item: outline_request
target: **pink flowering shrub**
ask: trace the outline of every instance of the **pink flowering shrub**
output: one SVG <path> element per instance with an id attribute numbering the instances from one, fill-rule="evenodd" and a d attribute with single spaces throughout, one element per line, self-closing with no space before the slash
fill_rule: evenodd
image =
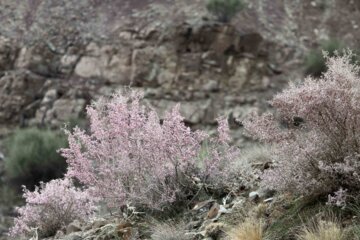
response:
<path id="1" fill-rule="evenodd" d="M 45 237 L 53 235 L 57 232 L 56 231 L 67 225 L 76 219 L 85 220 L 92 214 L 95 209 L 93 203 L 93 202 L 87 192 L 73 186 L 72 181 L 68 179 L 60 179 L 56 180 L 53 180 L 46 184 L 42 183 L 39 189 L 37 187 L 33 193 L 25 189 L 23 195 L 26 201 L 26 205 L 17 209 L 19 215 L 15 220 L 15 225 L 10 231 L 10 235 L 13 237 L 22 235 L 29 236 L 36 229 L 40 237 Z"/>
<path id="2" fill-rule="evenodd" d="M 218 125 L 218 137 L 214 138 L 207 138 L 203 144 L 200 153 L 200 159 L 203 164 L 203 168 L 202 179 L 207 188 L 211 188 L 216 191 L 225 192 L 230 192 L 242 187 L 252 187 L 257 179 L 254 175 L 255 169 L 253 169 L 240 152 L 238 148 L 229 144 L 231 138 L 227 119 L 221 117 L 217 119 Z"/>
<path id="3" fill-rule="evenodd" d="M 183 122 L 183 118 L 179 112 L 179 105 L 166 113 L 162 123 L 155 111 L 140 104 L 142 97 L 139 92 L 131 92 L 124 95 L 116 94 L 109 100 L 101 100 L 91 106 L 87 110 L 91 125 L 90 134 L 76 127 L 72 133 L 68 132 L 69 148 L 61 150 L 62 154 L 67 160 L 69 166 L 67 176 L 74 177 L 91 189 L 91 194 L 98 197 L 106 202 L 108 206 L 118 208 L 129 203 L 160 210 L 170 203 L 187 198 L 187 193 L 191 195 L 194 179 L 199 179 L 203 182 L 210 182 L 224 174 L 223 170 L 230 163 L 232 155 L 236 155 L 236 151 L 229 147 L 226 142 L 228 140 L 227 123 L 220 119 L 219 138 L 210 138 L 204 133 L 199 131 L 193 132 Z M 203 145 L 204 141 L 209 143 L 205 152 Z"/>
<path id="4" fill-rule="evenodd" d="M 289 191 L 306 195 L 312 195 L 330 194 L 341 189 L 342 194 L 347 188 L 347 193 L 359 191 L 360 189 L 360 79 L 358 75 L 359 69 L 356 65 L 351 64 L 352 55 L 349 53 L 344 56 L 338 56 L 327 59 L 328 71 L 318 79 L 309 77 L 301 84 L 297 85 L 293 84 L 281 93 L 276 95 L 272 101 L 272 106 L 276 109 L 276 114 L 267 113 L 261 116 L 255 115 L 244 122 L 245 127 L 250 134 L 261 141 L 274 146 L 273 158 L 275 158 L 273 168 L 265 173 L 263 177 L 263 185 L 281 191 Z"/>

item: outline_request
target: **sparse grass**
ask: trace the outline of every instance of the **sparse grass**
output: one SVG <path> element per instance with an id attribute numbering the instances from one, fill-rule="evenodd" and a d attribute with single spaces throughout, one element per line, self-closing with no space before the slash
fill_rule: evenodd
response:
<path id="1" fill-rule="evenodd" d="M 328 212 L 331 207 L 325 205 L 318 199 L 301 199 L 288 199 L 284 201 L 277 203 L 278 207 L 274 206 L 270 215 L 270 219 L 275 219 L 269 226 L 267 229 L 267 233 L 277 240 L 285 240 L 294 239 L 296 236 L 296 231 L 299 226 L 303 225 L 303 221 L 307 219 L 311 219 L 320 213 L 324 213 Z"/>
<path id="2" fill-rule="evenodd" d="M 350 216 L 354 221 L 352 226 L 349 227 L 349 230 L 352 236 L 351 240 L 352 239 L 356 240 L 360 240 L 360 202 L 357 200 L 352 203 L 348 204 L 347 205 L 345 210 L 348 212 L 349 212 Z"/>
<path id="3" fill-rule="evenodd" d="M 356 225 L 352 227 L 351 230 L 353 237 L 354 240 L 360 240 L 360 225 Z"/>
<path id="4" fill-rule="evenodd" d="M 251 218 L 247 218 L 244 222 L 237 227 L 231 230 L 229 234 L 230 240 L 263 240 L 265 239 L 264 234 L 264 229 L 263 225 L 259 220 L 255 220 Z"/>
<path id="5" fill-rule="evenodd" d="M 304 226 L 303 228 L 297 236 L 297 240 L 345 240 L 345 232 L 338 221 L 326 221 L 320 220 L 318 221 L 313 223 L 307 226 Z"/>
<path id="6" fill-rule="evenodd" d="M 154 240 L 188 240 L 192 239 L 190 235 L 185 234 L 187 233 L 185 229 L 185 223 L 183 222 L 179 222 L 167 221 L 169 222 L 164 222 L 160 223 L 158 222 L 153 225 L 151 239 Z"/>

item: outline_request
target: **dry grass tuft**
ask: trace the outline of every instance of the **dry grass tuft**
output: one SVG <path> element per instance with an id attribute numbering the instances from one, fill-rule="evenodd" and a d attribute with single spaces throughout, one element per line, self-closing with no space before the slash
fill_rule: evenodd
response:
<path id="1" fill-rule="evenodd" d="M 299 234 L 298 233 L 297 239 L 300 240 L 345 240 L 345 234 L 344 230 L 337 221 L 318 221 L 317 223 L 313 224 L 310 226 L 305 226 Z"/>
<path id="2" fill-rule="evenodd" d="M 151 239 L 154 240 L 190 240 L 192 236 L 186 235 L 187 231 L 185 229 L 185 224 L 186 223 L 182 222 L 177 223 L 172 221 L 168 221 L 168 222 L 159 223 L 159 222 L 155 223 L 153 227 L 152 232 Z"/>
<path id="3" fill-rule="evenodd" d="M 248 218 L 241 224 L 237 227 L 232 230 L 229 234 L 230 240 L 264 240 L 264 237 L 263 224 L 259 221 L 252 219 Z"/>

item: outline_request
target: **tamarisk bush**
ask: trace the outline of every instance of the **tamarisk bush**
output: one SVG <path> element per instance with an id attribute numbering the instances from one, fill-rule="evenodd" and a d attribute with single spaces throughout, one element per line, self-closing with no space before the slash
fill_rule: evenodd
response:
<path id="1" fill-rule="evenodd" d="M 255 138 L 274 146 L 273 156 L 275 160 L 273 168 L 265 172 L 262 183 L 268 187 L 281 191 L 290 191 L 308 196 L 331 194 L 340 189 L 343 193 L 345 188 L 349 194 L 359 191 L 360 185 L 360 91 L 360 79 L 358 75 L 359 67 L 351 64 L 352 53 L 348 52 L 343 56 L 327 57 L 327 72 L 317 80 L 309 76 L 301 85 L 292 84 L 281 93 L 277 94 L 271 102 L 277 114 L 266 113 L 260 116 L 254 115 L 244 122 L 245 128 Z M 344 194 L 334 194 L 335 197 L 340 195 L 344 198 Z M 341 202 L 341 199 L 336 199 L 336 202 Z"/>
<path id="2" fill-rule="evenodd" d="M 211 138 L 201 131 L 192 132 L 183 122 L 183 118 L 179 112 L 179 104 L 166 114 L 162 122 L 154 110 L 147 108 L 141 104 L 142 94 L 134 90 L 124 95 L 116 94 L 109 100 L 101 100 L 88 107 L 87 112 L 90 119 L 90 134 L 76 128 L 72 133 L 68 132 L 69 148 L 61 150 L 62 154 L 67 160 L 69 166 L 67 176 L 76 178 L 83 184 L 89 187 L 93 196 L 97 196 L 104 201 L 112 208 L 118 208 L 128 203 L 157 210 L 163 210 L 166 205 L 186 198 L 186 191 L 191 190 L 193 179 L 199 179 L 203 182 L 211 182 L 220 183 L 224 177 L 233 157 L 237 157 L 238 151 L 227 144 L 228 136 L 228 128 L 225 120 L 219 120 L 219 138 Z M 205 155 L 202 143 L 206 141 L 208 143 Z"/>
<path id="3" fill-rule="evenodd" d="M 32 192 L 25 189 L 23 195 L 26 201 L 26 205 L 17 209 L 19 215 L 15 220 L 15 225 L 10 231 L 10 235 L 13 237 L 24 235 L 29 236 L 32 232 L 35 228 L 40 237 L 47 237 L 55 234 L 61 228 L 69 224 L 76 219 L 85 220 L 92 214 L 95 209 L 94 204 L 87 191 L 84 191 L 73 186 L 72 181 L 68 179 L 57 179 L 45 184 L 43 183 Z"/>

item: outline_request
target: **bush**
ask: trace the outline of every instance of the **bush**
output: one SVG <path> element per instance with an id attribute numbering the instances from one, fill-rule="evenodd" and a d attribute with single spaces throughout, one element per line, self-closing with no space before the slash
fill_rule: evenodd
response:
<path id="1" fill-rule="evenodd" d="M 58 230 L 76 220 L 86 220 L 93 212 L 95 210 L 93 202 L 87 192 L 74 187 L 72 183 L 69 179 L 61 179 L 53 180 L 46 184 L 41 183 L 40 188 L 36 188 L 34 193 L 24 189 L 24 197 L 26 201 L 26 205 L 17 209 L 19 215 L 15 220 L 15 226 L 10 231 L 10 236 L 29 236 L 35 229 L 40 237 L 46 237 L 54 235 Z"/>
<path id="2" fill-rule="evenodd" d="M 266 171 L 263 177 L 263 183 L 266 187 L 280 191 L 287 191 L 308 196 L 324 195 L 338 191 L 333 200 L 337 202 L 344 202 L 344 193 L 349 194 L 358 192 L 360 188 L 360 166 L 359 162 L 360 144 L 360 99 L 359 95 L 360 85 L 358 74 L 359 68 L 351 63 L 353 58 L 352 54 L 348 53 L 343 56 L 337 56 L 327 59 L 328 70 L 321 79 L 308 78 L 300 85 L 293 84 L 281 93 L 276 95 L 272 101 L 272 105 L 278 114 L 267 113 L 260 116 L 255 115 L 244 122 L 245 127 L 251 135 L 263 142 L 271 143 L 274 147 L 273 154 L 274 163 L 273 169 Z"/>
<path id="3" fill-rule="evenodd" d="M 154 110 L 147 109 L 140 104 L 141 94 L 133 92 L 123 96 L 116 94 L 110 101 L 102 100 L 87 108 L 87 112 L 90 119 L 90 135 L 76 127 L 73 133 L 69 133 L 69 149 L 62 149 L 62 155 L 67 158 L 69 166 L 67 176 L 74 177 L 87 186 L 91 186 L 93 196 L 98 196 L 106 202 L 109 207 L 120 207 L 127 204 L 161 210 L 168 204 L 183 200 L 193 194 L 194 179 L 199 179 L 204 183 L 212 182 L 216 184 L 222 180 L 227 168 L 238 154 L 236 149 L 228 146 L 226 142 L 228 128 L 225 120 L 220 120 L 219 130 L 220 134 L 218 139 L 210 138 L 200 131 L 194 132 L 184 125 L 183 120 L 179 112 L 179 105 L 167 113 L 162 123 Z M 206 154 L 203 154 L 202 144 L 206 139 L 208 143 Z"/>
<path id="4" fill-rule="evenodd" d="M 242 10 L 245 6 L 244 2 L 241 0 L 208 0 L 207 7 L 208 11 L 218 18 L 217 19 L 221 22 L 229 22 L 238 12 Z"/>
<path id="5" fill-rule="evenodd" d="M 58 149 L 66 146 L 66 140 L 65 135 L 48 130 L 41 130 L 34 128 L 29 129 L 18 129 L 10 138 L 6 140 L 5 145 L 8 157 L 5 160 L 5 166 L 6 172 L 9 177 L 17 182 L 31 186 L 37 184 L 41 181 L 48 181 L 57 178 L 62 177 L 66 170 L 66 160 L 57 153 Z"/>
<path id="6" fill-rule="evenodd" d="M 268 146 L 254 145 L 254 146 L 247 148 L 242 149 L 241 154 L 233 157 L 233 161 L 224 169 L 225 173 L 223 175 L 221 179 L 215 179 L 215 188 L 225 190 L 229 192 L 245 187 L 247 189 L 251 189 L 259 185 L 260 179 L 261 174 L 266 167 L 267 169 L 270 162 L 271 164 L 271 150 Z"/>
<path id="7" fill-rule="evenodd" d="M 320 44 L 320 48 L 311 51 L 306 58 L 305 65 L 305 71 L 307 75 L 311 75 L 315 77 L 320 77 L 327 69 L 326 62 L 326 58 L 323 53 L 323 51 L 327 52 L 327 53 L 329 57 L 333 57 L 334 56 L 336 51 L 340 51 L 339 52 L 343 49 L 343 46 L 338 40 L 332 39 L 331 40 L 325 41 Z"/>

